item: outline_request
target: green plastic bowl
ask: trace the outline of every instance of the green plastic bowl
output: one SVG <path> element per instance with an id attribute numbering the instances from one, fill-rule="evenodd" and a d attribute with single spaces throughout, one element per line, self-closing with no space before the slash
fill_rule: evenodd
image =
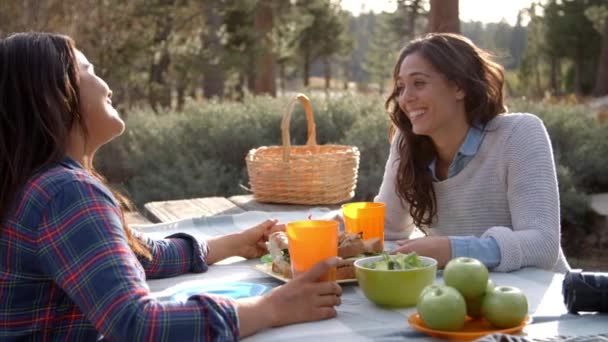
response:
<path id="1" fill-rule="evenodd" d="M 374 256 L 358 259 L 354 264 L 357 278 L 359 285 L 368 299 L 378 305 L 388 307 L 406 307 L 415 306 L 418 298 L 422 290 L 427 286 L 433 284 L 436 278 L 437 262 L 434 258 L 419 256 L 426 266 L 421 268 L 406 270 L 378 270 L 365 267 L 365 265 L 381 260 L 383 256 Z"/>

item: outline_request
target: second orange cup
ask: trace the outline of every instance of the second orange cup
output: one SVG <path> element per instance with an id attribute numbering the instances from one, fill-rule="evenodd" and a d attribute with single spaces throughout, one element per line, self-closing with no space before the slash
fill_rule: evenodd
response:
<path id="1" fill-rule="evenodd" d="M 384 239 L 384 228 L 386 208 L 384 203 L 374 202 L 354 202 L 342 205 L 346 231 L 355 234 L 361 234 L 363 240 L 374 238 L 379 238 L 383 243 Z"/>
<path id="2" fill-rule="evenodd" d="M 338 221 L 328 220 L 306 220 L 287 223 L 286 231 L 289 242 L 289 252 L 291 261 L 292 271 L 294 277 L 299 274 L 307 271 L 314 265 L 319 262 L 328 258 L 337 256 L 338 237 L 339 225 Z M 336 281 L 336 269 L 334 268 L 318 280 L 322 281 Z"/>

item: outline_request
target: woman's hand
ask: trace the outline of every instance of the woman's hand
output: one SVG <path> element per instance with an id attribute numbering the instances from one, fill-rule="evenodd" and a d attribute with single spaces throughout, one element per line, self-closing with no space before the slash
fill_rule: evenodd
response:
<path id="1" fill-rule="evenodd" d="M 277 219 L 271 219 L 263 222 L 258 225 L 236 234 L 237 246 L 238 246 L 236 255 L 249 259 L 254 258 L 258 258 L 268 253 L 266 243 L 270 234 L 277 231 L 285 231 L 285 225 L 277 225 Z"/>
<path id="2" fill-rule="evenodd" d="M 398 253 L 396 252 L 405 253 L 416 252 L 418 255 L 430 257 L 436 259 L 438 263 L 438 268 L 443 268 L 451 258 L 452 251 L 451 250 L 451 245 L 448 237 L 442 236 L 430 236 L 414 239 L 396 241 L 399 247 L 391 253 Z"/>
<path id="3" fill-rule="evenodd" d="M 240 232 L 209 239 L 207 242 L 209 248 L 209 252 L 206 258 L 207 264 L 211 264 L 232 256 L 239 256 L 247 258 L 259 258 L 268 252 L 265 243 L 268 239 L 268 236 L 275 231 L 284 230 L 284 226 L 277 224 L 277 219 L 271 219 L 263 222 L 258 225 Z"/>
<path id="4" fill-rule="evenodd" d="M 340 258 L 329 258 L 317 264 L 307 272 L 300 275 L 285 284 L 274 289 L 260 298 L 242 300 L 238 301 L 238 309 L 241 337 L 250 335 L 262 329 L 297 323 L 333 318 L 337 315 L 336 306 L 341 304 L 342 289 L 336 282 L 318 282 L 318 279 L 332 267 L 336 267 Z"/>

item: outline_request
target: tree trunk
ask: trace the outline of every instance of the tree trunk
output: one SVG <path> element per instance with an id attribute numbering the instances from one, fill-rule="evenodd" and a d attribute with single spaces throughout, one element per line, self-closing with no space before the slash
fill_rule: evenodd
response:
<path id="1" fill-rule="evenodd" d="M 177 92 L 177 110 L 181 112 L 183 109 L 185 101 L 187 87 L 185 82 L 178 81 Z"/>
<path id="2" fill-rule="evenodd" d="M 285 63 L 280 63 L 279 66 L 279 86 L 281 94 L 284 95 L 285 93 L 285 84 L 286 74 L 285 67 Z"/>
<path id="3" fill-rule="evenodd" d="M 205 56 L 201 57 L 206 59 L 203 68 L 204 77 L 203 78 L 203 96 L 208 99 L 214 97 L 223 98 L 225 81 L 224 69 L 221 64 L 222 57 L 221 55 L 222 47 L 218 33 L 222 24 L 217 2 L 212 1 L 204 3 L 207 22 L 207 26 L 201 35 L 201 39 L 203 43 L 203 49 L 217 55 L 211 57 Z"/>
<path id="4" fill-rule="evenodd" d="M 256 10 L 254 24 L 256 30 L 260 35 L 260 48 L 257 53 L 255 63 L 257 71 L 255 78 L 253 90 L 254 94 L 268 94 L 276 98 L 275 69 L 276 65 L 272 42 L 270 35 L 273 28 L 273 10 L 270 3 L 260 1 Z"/>
<path id="5" fill-rule="evenodd" d="M 244 98 L 244 93 L 245 77 L 243 73 L 239 73 L 237 82 L 235 86 L 235 100 L 239 102 L 241 102 Z"/>
<path id="6" fill-rule="evenodd" d="M 413 0 L 411 5 L 410 15 L 408 19 L 407 26 L 407 31 L 410 36 L 409 38 L 413 39 L 416 35 L 415 36 L 416 21 L 418 17 L 419 11 L 422 7 L 421 0 Z"/>
<path id="7" fill-rule="evenodd" d="M 556 62 L 556 91 L 555 95 L 561 95 L 563 92 L 562 73 L 562 70 L 561 59 L 557 57 Z"/>
<path id="8" fill-rule="evenodd" d="M 255 83 L 257 76 L 258 72 L 255 68 L 251 67 L 253 68 L 247 68 L 246 71 L 247 88 L 250 92 L 254 92 L 255 87 Z M 251 54 L 249 54 L 248 61 L 247 65 L 255 65 L 255 58 L 256 57 Z"/>
<path id="9" fill-rule="evenodd" d="M 36 3 L 38 1 L 28 0 L 23 2 L 23 10 L 24 16 L 22 16 L 23 20 L 22 24 L 24 28 L 25 27 L 38 27 L 38 23 L 40 14 L 40 4 Z"/>
<path id="10" fill-rule="evenodd" d="M 171 106 L 171 94 L 169 85 L 167 84 L 164 76 L 168 69 L 170 64 L 170 57 L 167 45 L 170 36 L 173 30 L 173 17 L 169 9 L 163 15 L 156 18 L 155 23 L 155 31 L 153 41 L 153 45 L 156 50 L 149 73 L 149 80 L 148 99 L 149 103 L 156 112 L 161 108 L 166 108 Z M 161 2 L 161 6 L 166 7 L 170 7 L 174 4 L 173 0 L 166 0 Z"/>
<path id="11" fill-rule="evenodd" d="M 460 33 L 459 10 L 459 0 L 430 0 L 429 23 L 428 28 L 428 32 L 445 32 Z"/>
<path id="12" fill-rule="evenodd" d="M 574 64 L 574 93 L 579 96 L 582 95 L 582 79 L 584 58 L 582 56 L 582 51 L 578 50 L 575 57 Z"/>
<path id="13" fill-rule="evenodd" d="M 164 75 L 170 64 L 170 55 L 165 45 L 155 54 L 154 61 L 150 68 L 149 85 L 149 102 L 156 112 L 161 108 L 166 108 L 170 106 L 171 99 L 170 89 L 166 82 Z"/>
<path id="14" fill-rule="evenodd" d="M 132 105 L 131 90 L 129 86 L 125 84 L 121 84 L 119 87 L 121 96 L 121 101 L 119 101 L 119 105 L 121 104 L 126 108 L 130 108 Z M 128 116 L 127 111 L 121 111 L 121 116 L 127 117 Z"/>
<path id="15" fill-rule="evenodd" d="M 330 90 L 331 86 L 331 62 L 329 56 L 324 56 L 323 60 L 324 70 L 325 90 L 327 92 Z"/>
<path id="16" fill-rule="evenodd" d="M 604 96 L 608 95 L 608 17 L 604 21 L 603 36 L 601 50 L 599 59 L 598 64 L 598 69 L 597 76 L 594 89 L 594 96 Z"/>
<path id="17" fill-rule="evenodd" d="M 540 58 L 537 55 L 534 59 L 534 70 L 535 82 L 536 94 L 539 98 L 543 96 L 543 90 L 541 86 L 540 70 L 539 61 Z"/>
<path id="18" fill-rule="evenodd" d="M 343 68 L 343 90 L 348 90 L 349 83 L 350 77 L 350 65 L 349 61 L 345 61 L 342 66 Z"/>
<path id="19" fill-rule="evenodd" d="M 308 87 L 309 85 L 310 62 L 310 54 L 308 50 L 309 49 L 306 49 L 304 54 L 304 58 L 303 63 L 304 63 L 303 68 L 303 77 L 304 87 Z"/>
<path id="20" fill-rule="evenodd" d="M 558 88 L 558 81 L 557 77 L 558 69 L 558 62 L 557 57 L 551 55 L 550 60 L 550 90 L 552 95 L 556 95 Z"/>

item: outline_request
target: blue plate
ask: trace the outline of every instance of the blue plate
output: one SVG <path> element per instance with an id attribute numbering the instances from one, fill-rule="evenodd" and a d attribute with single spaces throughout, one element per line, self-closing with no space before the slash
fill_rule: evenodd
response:
<path id="1" fill-rule="evenodd" d="M 195 284 L 187 288 L 180 290 L 170 297 L 173 301 L 186 302 L 190 296 L 203 293 L 228 297 L 234 299 L 250 297 L 262 295 L 271 290 L 273 288 L 262 284 L 241 282 L 233 282 L 227 283 Z"/>

